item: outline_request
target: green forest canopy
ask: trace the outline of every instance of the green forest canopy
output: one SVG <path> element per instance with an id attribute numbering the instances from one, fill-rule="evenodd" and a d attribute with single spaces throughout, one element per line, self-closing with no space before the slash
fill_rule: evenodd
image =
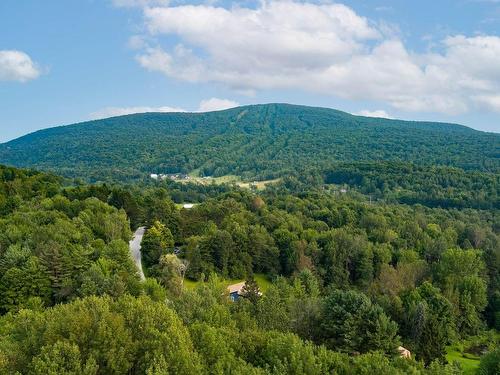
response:
<path id="1" fill-rule="evenodd" d="M 498 210 L 465 208 L 458 210 L 369 201 L 359 194 L 332 195 L 329 191 L 310 189 L 287 180 L 260 193 L 234 188 L 171 184 L 141 187 L 95 185 L 65 186 L 58 176 L 0 166 L 0 373 L 53 374 L 110 374 L 221 373 L 262 374 L 408 374 L 462 373 L 457 364 L 445 364 L 446 348 L 452 344 L 474 359 L 488 351 L 480 365 L 489 375 L 496 372 L 500 303 L 500 250 Z M 273 283 L 265 293 L 231 303 L 220 277 L 251 279 L 254 272 L 265 273 Z M 148 279 L 141 284 L 128 252 L 130 226 L 147 225 L 143 251 Z M 191 210 L 178 209 L 170 197 L 174 192 L 206 198 Z M 191 290 L 182 287 L 179 260 L 188 266 L 185 277 L 208 281 Z M 413 360 L 399 359 L 396 349 L 401 343 L 412 352 Z M 172 256 L 174 246 L 181 247 L 178 257 Z"/>
<path id="2" fill-rule="evenodd" d="M 71 180 L 46 173 L 0 166 L 0 374 L 164 374 L 168 373 L 295 374 L 453 374 L 466 373 L 497 374 L 500 364 L 499 339 L 500 319 L 500 186 L 499 137 L 456 125 L 364 118 L 328 109 L 275 104 L 243 107 L 220 112 L 131 115 L 45 130 L 0 145 L 0 162 L 46 170 L 77 179 Z M 262 192 L 229 184 L 200 184 L 150 180 L 149 173 L 191 172 L 196 170 L 202 175 L 235 175 L 251 180 L 281 177 Z M 141 283 L 127 246 L 133 229 L 147 226 L 141 249 L 147 280 Z M 230 302 L 224 279 L 247 280 L 239 302 Z M 253 277 L 262 274 L 272 285 L 261 295 Z M 399 344 L 412 351 L 412 359 L 399 359 Z M 199 203 L 190 209 L 181 209 L 183 202 Z M 187 278 L 195 288 L 183 287 Z"/>

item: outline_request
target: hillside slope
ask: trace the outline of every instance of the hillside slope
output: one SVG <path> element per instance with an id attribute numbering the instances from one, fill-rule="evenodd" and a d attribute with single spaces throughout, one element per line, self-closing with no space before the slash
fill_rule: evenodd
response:
<path id="1" fill-rule="evenodd" d="M 313 167 L 326 168 L 339 161 L 407 161 L 424 165 L 448 165 L 470 170 L 496 172 L 500 171 L 500 135 L 480 132 L 463 126 L 437 123 L 411 122 L 354 116 L 337 110 L 281 104 L 269 104 L 234 108 L 223 111 L 204 113 L 152 113 L 129 115 L 42 130 L 0 145 L 0 163 L 49 170 L 71 177 L 82 177 L 93 180 L 141 178 L 150 173 L 189 172 L 199 168 L 202 175 L 217 175 L 234 174 L 249 178 L 271 178 L 295 170 Z"/>

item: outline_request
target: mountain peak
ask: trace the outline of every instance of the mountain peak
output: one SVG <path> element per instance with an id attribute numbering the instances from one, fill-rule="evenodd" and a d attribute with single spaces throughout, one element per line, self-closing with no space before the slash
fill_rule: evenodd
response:
<path id="1" fill-rule="evenodd" d="M 85 122 L 42 130 L 0 145 L 0 163 L 23 167 L 34 167 L 58 172 L 68 176 L 82 175 L 91 179 L 115 178 L 122 179 L 137 179 L 151 173 L 189 172 L 196 169 L 208 175 L 238 174 L 251 178 L 276 176 L 311 165 L 319 168 L 343 161 L 370 161 L 374 160 L 405 161 L 421 164 L 439 164 L 479 170 L 499 170 L 499 160 L 494 151 L 498 145 L 500 135 L 487 134 L 459 125 L 425 122 L 414 122 L 357 116 L 329 108 L 320 108 L 281 103 L 271 103 L 243 106 L 220 111 L 200 113 L 141 113 Z"/>

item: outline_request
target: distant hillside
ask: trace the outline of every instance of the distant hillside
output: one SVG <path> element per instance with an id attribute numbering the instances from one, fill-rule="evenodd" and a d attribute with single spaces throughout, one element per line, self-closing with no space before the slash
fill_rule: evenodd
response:
<path id="1" fill-rule="evenodd" d="M 281 104 L 268 104 L 242 107 L 210 113 L 153 113 L 129 115 L 42 130 L 0 145 L 0 163 L 21 167 L 34 167 L 44 170 L 51 170 L 68 177 L 82 177 L 89 180 L 130 179 L 142 178 L 148 173 L 166 173 L 199 171 L 201 175 L 219 176 L 233 174 L 248 178 L 272 178 L 294 171 L 315 167 L 324 169 L 339 161 L 406 161 L 422 165 L 447 165 L 469 170 L 500 172 L 500 135 L 476 131 L 460 125 L 392 120 L 354 116 L 337 110 Z"/>

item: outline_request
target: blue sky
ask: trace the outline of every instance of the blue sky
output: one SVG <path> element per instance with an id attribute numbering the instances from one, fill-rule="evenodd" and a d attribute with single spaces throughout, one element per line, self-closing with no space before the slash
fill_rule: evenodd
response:
<path id="1" fill-rule="evenodd" d="M 0 143 L 42 128 L 124 113 L 154 110 L 214 110 L 241 104 L 282 102 L 331 107 L 354 113 L 417 120 L 434 120 L 460 123 L 481 130 L 500 132 L 500 0 L 378 1 L 309 2 L 271 1 L 260 2 L 133 0 L 1 0 L 0 5 Z"/>

